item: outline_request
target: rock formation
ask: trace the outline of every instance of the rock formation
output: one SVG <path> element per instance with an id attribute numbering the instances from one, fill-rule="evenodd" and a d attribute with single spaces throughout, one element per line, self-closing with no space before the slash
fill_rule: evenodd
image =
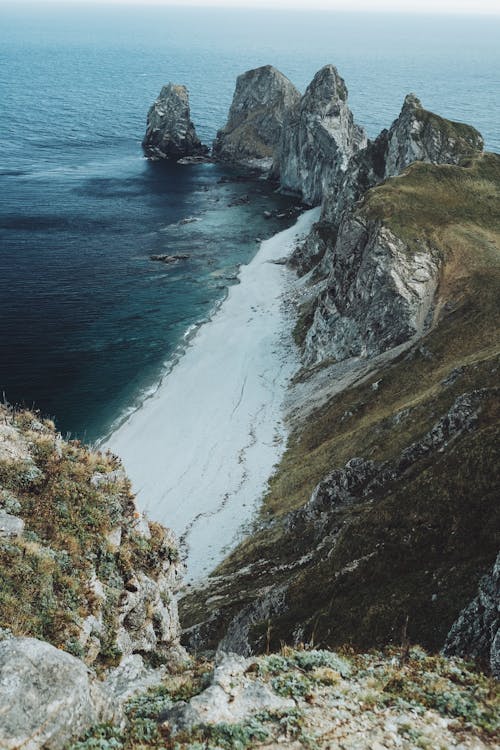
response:
<path id="1" fill-rule="evenodd" d="M 329 272 L 326 281 L 326 287 L 317 298 L 313 320 L 305 339 L 303 350 L 303 364 L 311 365 L 329 358 L 339 361 L 351 357 L 371 357 L 423 333 L 431 322 L 434 296 L 438 283 L 440 262 L 430 243 L 423 240 L 409 253 L 407 244 L 388 227 L 381 225 L 380 220 L 368 218 L 366 210 L 361 209 L 344 217 L 333 249 L 327 259 Z"/>
<path id="2" fill-rule="evenodd" d="M 213 148 L 213 155 L 222 161 L 244 164 L 248 166 L 269 169 L 272 164 L 277 145 L 282 135 L 283 123 L 287 113 L 300 98 L 300 94 L 293 84 L 273 66 L 268 65 L 246 72 L 238 77 L 235 91 L 227 122 L 224 128 L 218 132 Z"/>
<path id="3" fill-rule="evenodd" d="M 479 660 L 482 665 L 489 667 L 493 675 L 500 680 L 500 552 L 491 570 L 482 578 L 479 584 L 477 595 L 467 607 L 462 611 L 449 632 L 444 648 L 444 653 L 448 655 L 458 655 L 466 658 Z"/>
<path id="4" fill-rule="evenodd" d="M 354 123 L 353 116 L 347 104 L 347 87 L 334 66 L 328 64 L 317 73 L 301 99 L 288 112 L 273 171 L 279 178 L 282 189 L 300 194 L 307 204 L 316 205 L 320 203 L 326 190 L 340 184 L 351 156 L 366 144 L 366 138 L 362 129 Z"/>
<path id="5" fill-rule="evenodd" d="M 447 120 L 423 108 L 419 99 L 414 94 L 408 94 L 405 99 L 399 117 L 394 121 L 389 130 L 383 130 L 375 140 L 367 143 L 366 147 L 354 155 L 343 177 L 341 184 L 330 185 L 324 195 L 322 219 L 338 226 L 344 210 L 352 206 L 371 187 L 390 177 L 397 176 L 413 162 L 420 161 L 436 164 L 460 164 L 483 151 L 483 139 L 479 132 L 471 126 Z"/>
<path id="6" fill-rule="evenodd" d="M 424 109 L 416 97 L 411 94 L 406 97 L 400 114 L 389 130 L 382 131 L 375 141 L 368 141 L 366 147 L 357 151 L 350 160 L 346 171 L 327 185 L 323 194 L 321 218 L 304 243 L 296 249 L 289 262 L 301 276 L 315 267 L 315 278 L 328 276 L 332 265 L 335 243 L 344 212 L 352 209 L 369 189 L 402 172 L 413 162 L 418 161 L 436 164 L 460 164 L 481 153 L 483 148 L 483 138 L 472 126 L 450 121 Z"/>
<path id="7" fill-rule="evenodd" d="M 12 638 L 0 642 L 0 746 L 5 750 L 37 750 L 42 747 L 52 750 L 63 750 L 71 739 L 77 738 L 96 724 L 114 719 L 114 708 L 107 700 L 102 686 L 79 659 L 44 642 L 33 638 Z"/>
<path id="8" fill-rule="evenodd" d="M 177 160 L 187 157 L 200 157 L 208 155 L 208 148 L 202 145 L 198 137 L 194 126 L 190 118 L 189 96 L 186 86 L 169 83 L 163 87 L 159 96 L 148 112 L 146 133 L 142 145 L 148 157 L 154 160 L 162 159 Z"/>

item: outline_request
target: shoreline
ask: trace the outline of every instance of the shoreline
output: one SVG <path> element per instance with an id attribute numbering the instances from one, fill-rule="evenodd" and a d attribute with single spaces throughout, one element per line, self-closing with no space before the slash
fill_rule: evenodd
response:
<path id="1" fill-rule="evenodd" d="M 228 294 L 209 321 L 198 328 L 180 359 L 164 376 L 156 389 L 101 445 L 121 457 L 137 497 L 138 506 L 149 518 L 171 528 L 179 538 L 186 557 L 186 583 L 199 580 L 211 572 L 237 542 L 254 516 L 274 467 L 283 454 L 288 433 L 283 421 L 283 404 L 290 379 L 300 364 L 292 337 L 292 321 L 283 304 L 283 295 L 297 280 L 292 270 L 275 262 L 288 255 L 317 219 L 318 209 L 311 209 L 300 215 L 293 226 L 264 241 L 250 263 L 240 268 L 238 284 L 229 288 Z"/>

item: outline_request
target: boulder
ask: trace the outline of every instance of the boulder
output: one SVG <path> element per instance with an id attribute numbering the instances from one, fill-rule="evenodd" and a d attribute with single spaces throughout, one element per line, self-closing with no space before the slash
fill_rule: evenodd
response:
<path id="1" fill-rule="evenodd" d="M 188 157 L 199 157 L 208 155 L 208 148 L 202 144 L 198 137 L 190 116 L 189 96 L 186 86 L 170 83 L 163 87 L 159 96 L 150 109 L 148 114 L 146 134 L 142 144 L 147 156 L 153 160 L 164 159 L 176 161 Z"/>
<path id="2" fill-rule="evenodd" d="M 265 684 L 250 678 L 248 673 L 252 660 L 233 654 L 219 653 L 211 685 L 199 695 L 193 697 L 189 702 L 179 702 L 162 714 L 160 720 L 168 722 L 173 732 L 191 729 L 199 725 L 214 725 L 222 723 L 235 724 L 242 723 L 257 713 L 268 711 L 274 712 L 291 710 L 296 706 L 293 700 L 280 697 Z"/>
<path id="3" fill-rule="evenodd" d="M 0 509 L 0 537 L 17 537 L 22 535 L 25 525 L 23 519 L 8 513 Z"/>
<path id="4" fill-rule="evenodd" d="M 77 738 L 96 723 L 120 719 L 107 701 L 100 685 L 87 668 L 79 659 L 44 642 L 33 638 L 12 638 L 0 642 L 0 747 L 4 750 L 37 750 L 42 747 L 48 750 L 62 750 L 71 739 Z"/>
<path id="5" fill-rule="evenodd" d="M 288 113 L 273 170 L 279 178 L 281 189 L 299 194 L 308 205 L 319 205 L 327 188 L 340 184 L 351 156 L 366 145 L 366 137 L 363 130 L 355 124 L 347 102 L 348 93 L 345 83 L 333 65 L 327 65 L 318 72 L 302 97 Z"/>
<path id="6" fill-rule="evenodd" d="M 288 112 L 300 99 L 300 93 L 290 81 L 279 71 L 270 64 L 247 72 L 238 77 L 235 91 L 227 122 L 224 128 L 219 131 L 214 142 L 213 155 L 222 161 L 238 163 L 267 170 L 272 164 L 275 153 L 282 134 L 284 120 Z"/>

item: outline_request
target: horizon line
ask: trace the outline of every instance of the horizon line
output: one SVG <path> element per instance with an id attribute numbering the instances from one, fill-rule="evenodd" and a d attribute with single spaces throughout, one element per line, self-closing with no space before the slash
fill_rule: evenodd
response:
<path id="1" fill-rule="evenodd" d="M 177 0 L 23 0 L 0 0 L 0 6 L 13 6 L 17 8 L 21 6 L 35 6 L 39 8 L 46 6 L 87 7 L 120 6 L 158 8 L 172 8 L 184 10 L 246 10 L 263 11 L 268 10 L 306 13 L 312 11 L 330 13 L 363 14 L 370 14 L 377 15 L 381 14 L 460 17 L 467 16 L 488 16 L 496 18 L 500 17 L 500 9 L 496 10 L 484 7 L 440 8 L 433 2 L 423 9 L 398 4 L 394 7 L 385 6 L 374 8 L 368 6 L 366 2 L 358 7 L 349 7 L 350 3 L 343 0 L 335 7 L 312 1 L 307 7 L 292 5 L 288 7 L 273 0 L 265 0 L 253 6 L 250 0 L 244 4 L 235 4 L 230 0 L 213 0 L 206 4 L 197 0 L 188 0 L 184 2 Z"/>

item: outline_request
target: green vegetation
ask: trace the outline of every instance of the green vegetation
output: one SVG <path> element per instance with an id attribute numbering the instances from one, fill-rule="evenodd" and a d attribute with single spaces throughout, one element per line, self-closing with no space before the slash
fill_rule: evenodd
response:
<path id="1" fill-rule="evenodd" d="M 409 617 L 409 637 L 431 649 L 439 649 L 459 611 L 475 594 L 479 577 L 492 565 L 500 545 L 499 407 L 498 384 L 500 345 L 500 156 L 486 154 L 465 168 L 414 163 L 402 176 L 389 181 L 369 192 L 360 210 L 373 219 L 380 220 L 421 253 L 429 243 L 443 261 L 433 325 L 429 333 L 408 351 L 380 367 L 373 375 L 332 397 L 291 434 L 286 452 L 272 480 L 261 510 L 261 526 L 217 569 L 217 600 L 213 605 L 188 597 L 181 603 L 181 616 L 187 627 L 212 616 L 210 636 L 214 643 L 225 631 L 226 625 L 241 607 L 259 599 L 268 584 L 287 590 L 279 610 L 252 624 L 249 637 L 256 650 L 277 649 L 281 643 L 292 643 L 299 629 L 305 642 L 335 647 L 348 642 L 362 649 L 399 640 L 402 623 Z M 423 438 L 463 394 L 485 389 L 475 429 L 461 431 L 442 451 L 420 456 L 396 481 L 358 501 L 332 507 L 321 531 L 315 529 L 314 522 L 289 525 L 287 514 L 305 506 L 317 484 L 333 470 L 342 468 L 354 456 L 380 463 L 396 461 L 404 449 Z M 309 556 L 306 562 L 296 565 L 301 556 Z"/>
<path id="2" fill-rule="evenodd" d="M 176 551 L 162 549 L 163 537 L 159 526 L 151 525 L 151 537 L 148 541 L 133 530 L 136 511 L 129 483 L 121 471 L 118 459 L 109 453 L 92 452 L 77 441 L 66 442 L 57 434 L 52 423 L 29 411 L 18 412 L 1 407 L 0 419 L 8 433 L 22 448 L 21 454 L 0 459 L 0 507 L 21 517 L 26 522 L 25 533 L 20 537 L 0 539 L 0 628 L 9 628 L 14 635 L 39 637 L 84 659 L 87 654 L 78 639 L 83 618 L 102 611 L 104 626 L 99 657 L 105 664 L 116 662 L 120 655 L 115 643 L 116 604 L 124 583 L 131 570 L 153 571 L 159 558 L 165 554 L 175 556 Z M 111 541 L 110 532 L 121 527 L 122 537 L 118 549 Z M 105 601 L 92 583 L 94 573 L 105 587 Z"/>
<path id="3" fill-rule="evenodd" d="M 416 118 L 422 122 L 432 132 L 440 132 L 443 136 L 443 140 L 448 143 L 454 143 L 454 149 L 456 154 L 461 155 L 473 155 L 483 147 L 483 140 L 481 134 L 473 127 L 467 124 L 450 120 L 443 118 L 438 115 L 423 108 L 416 108 L 415 113 Z"/>
<path id="4" fill-rule="evenodd" d="M 494 681 L 476 672 L 466 662 L 430 656 L 419 647 L 412 647 L 403 660 L 401 650 L 389 649 L 376 653 L 340 655 L 333 652 L 283 649 L 278 653 L 254 659 L 243 678 L 235 678 L 235 690 L 241 679 L 260 682 L 284 698 L 293 698 L 295 704 L 279 710 L 262 710 L 238 722 L 195 725 L 189 729 L 172 732 L 169 723 L 161 721 L 160 714 L 174 703 L 171 677 L 159 688 L 131 699 L 125 707 L 126 723 L 122 731 L 107 724 L 96 727 L 67 750 L 243 750 L 285 742 L 296 742 L 303 748 L 328 748 L 336 745 L 336 741 L 359 736 L 360 731 L 375 736 L 376 730 L 385 732 L 389 716 L 395 734 L 424 750 L 451 746 L 444 738 L 440 717 L 452 722 L 446 728 L 459 737 L 474 741 L 477 737 L 487 744 L 495 740 L 500 729 L 500 694 Z M 321 670 L 332 670 L 332 666 L 342 670 L 335 680 L 321 679 Z M 201 663 L 194 668 L 198 675 L 203 674 L 207 664 Z"/>

